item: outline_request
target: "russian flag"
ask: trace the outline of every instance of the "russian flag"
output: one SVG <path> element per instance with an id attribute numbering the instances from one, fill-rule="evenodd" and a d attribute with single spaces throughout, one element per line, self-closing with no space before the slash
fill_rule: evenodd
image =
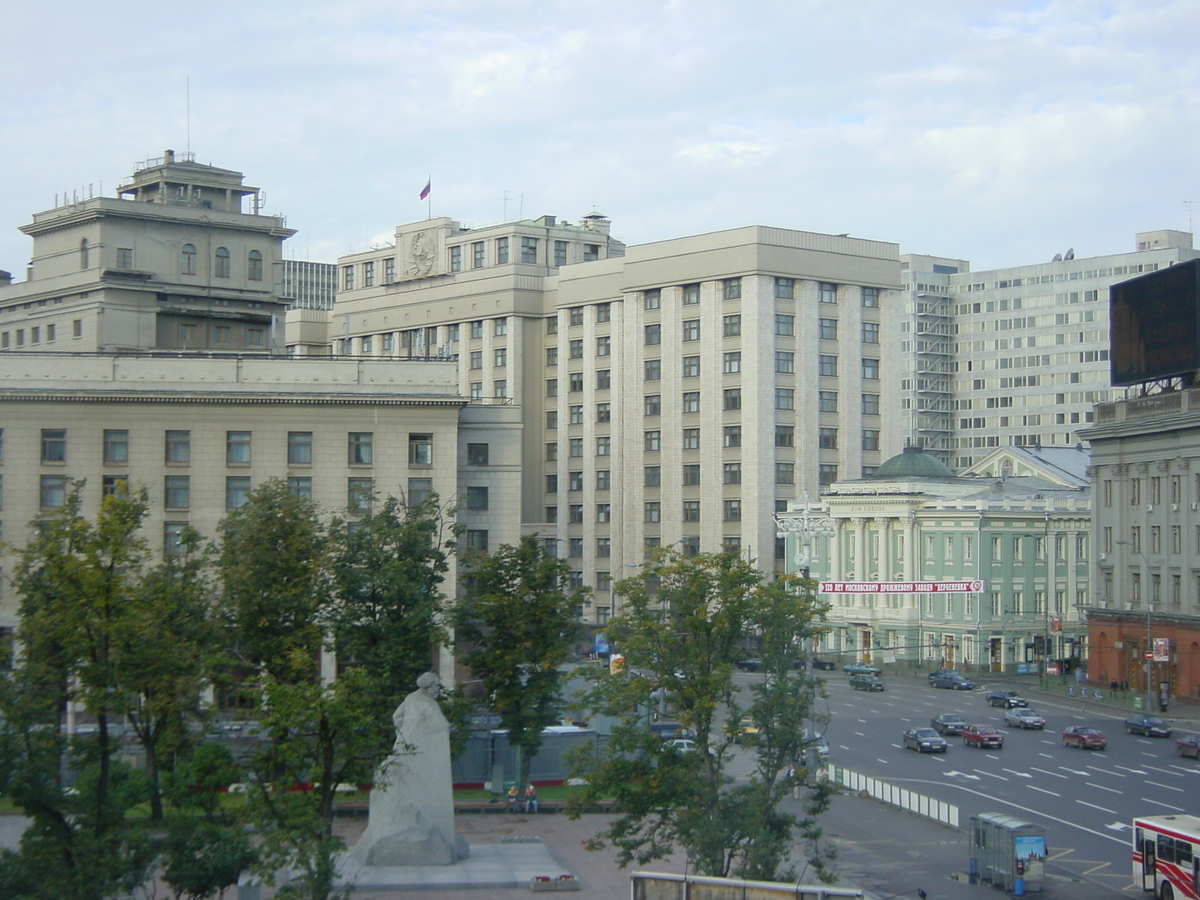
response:
<path id="1" fill-rule="evenodd" d="M 431 191 L 431 180 L 429 180 L 422 190 L 419 195 L 419 199 L 424 200 L 428 197 Z"/>

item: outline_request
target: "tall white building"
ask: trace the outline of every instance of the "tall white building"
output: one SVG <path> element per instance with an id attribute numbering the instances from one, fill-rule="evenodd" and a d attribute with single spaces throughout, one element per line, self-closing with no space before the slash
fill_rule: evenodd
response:
<path id="1" fill-rule="evenodd" d="M 627 247 L 611 238 L 607 219 L 593 214 L 574 226 L 550 217 L 474 229 L 441 218 L 398 227 L 394 246 L 344 257 L 328 336 L 331 352 L 367 356 L 455 356 L 461 390 L 475 402 L 518 406 L 524 430 L 522 528 L 542 535 L 571 565 L 577 582 L 594 587 L 591 619 L 602 623 L 613 610 L 611 585 L 641 561 L 648 547 L 678 544 L 686 553 L 740 547 L 768 568 L 777 555 L 773 514 L 792 500 L 846 475 L 868 473 L 903 444 L 899 386 L 903 364 L 899 343 L 886 337 L 899 331 L 899 259 L 895 244 L 758 226 Z"/>

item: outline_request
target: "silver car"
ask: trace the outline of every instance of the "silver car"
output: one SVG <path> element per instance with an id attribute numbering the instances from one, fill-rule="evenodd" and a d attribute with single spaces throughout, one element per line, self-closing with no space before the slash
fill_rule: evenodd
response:
<path id="1" fill-rule="evenodd" d="M 1014 708 L 1006 710 L 1004 717 L 1005 725 L 1009 727 L 1018 727 L 1024 729 L 1044 729 L 1046 723 L 1042 716 L 1027 708 Z"/>

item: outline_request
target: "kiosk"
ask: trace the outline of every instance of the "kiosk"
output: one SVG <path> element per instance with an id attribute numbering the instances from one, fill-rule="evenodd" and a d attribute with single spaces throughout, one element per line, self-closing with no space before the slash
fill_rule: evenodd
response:
<path id="1" fill-rule="evenodd" d="M 1029 891 L 1043 890 L 1044 864 L 1047 852 L 1044 828 L 1000 813 L 984 813 L 970 817 L 971 849 L 970 872 L 972 877 L 1020 896 Z"/>

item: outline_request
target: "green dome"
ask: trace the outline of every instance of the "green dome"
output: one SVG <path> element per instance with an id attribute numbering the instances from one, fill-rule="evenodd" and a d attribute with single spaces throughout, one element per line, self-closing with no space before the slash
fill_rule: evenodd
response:
<path id="1" fill-rule="evenodd" d="M 955 472 L 931 454 L 926 454 L 921 446 L 906 446 L 902 453 L 889 459 L 879 466 L 868 478 L 892 480 L 907 478 L 955 478 Z"/>

